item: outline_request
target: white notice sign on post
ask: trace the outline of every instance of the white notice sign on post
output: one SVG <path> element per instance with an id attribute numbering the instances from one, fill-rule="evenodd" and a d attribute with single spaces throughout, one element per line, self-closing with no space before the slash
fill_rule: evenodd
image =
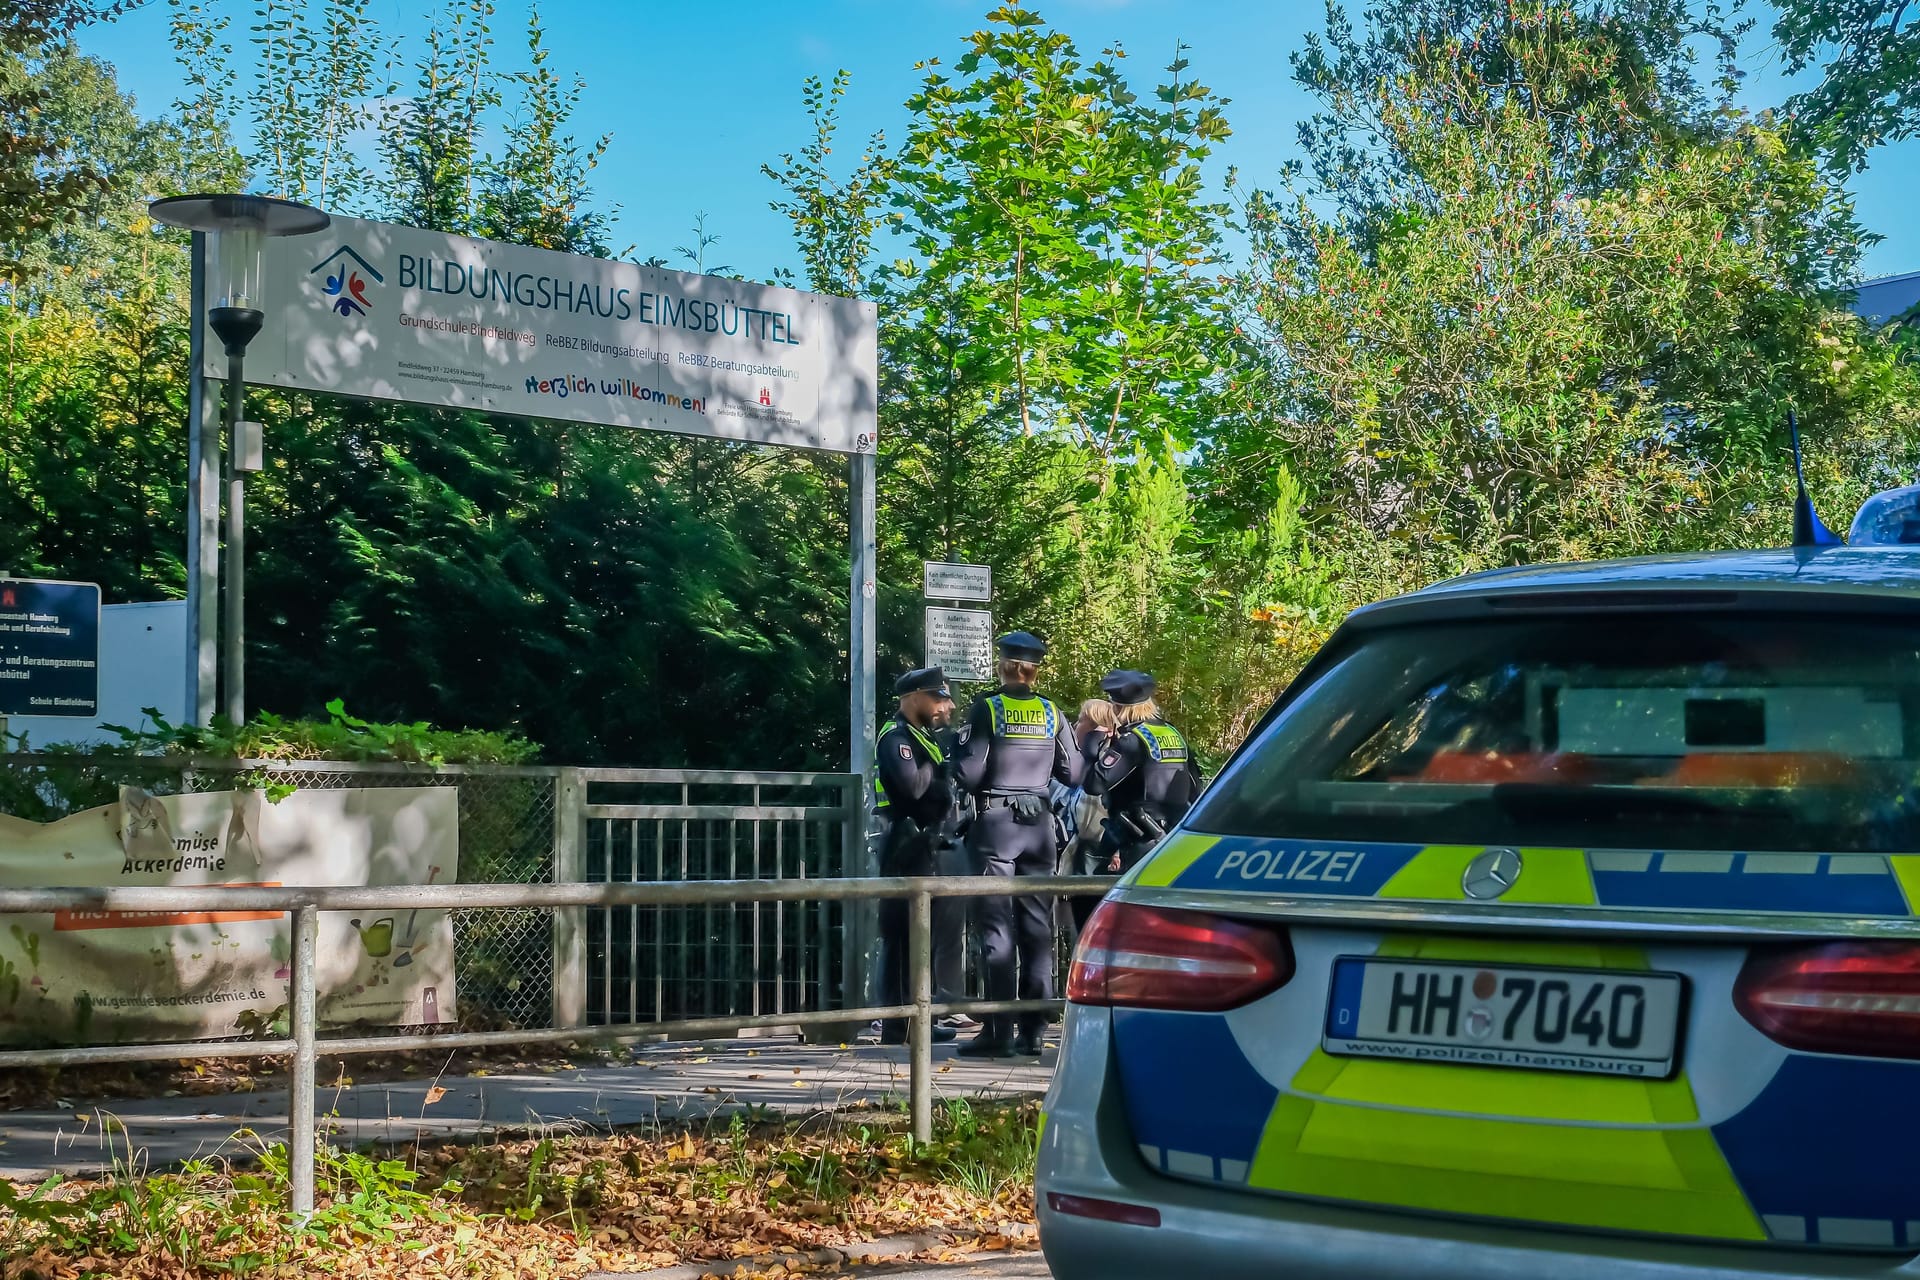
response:
<path id="1" fill-rule="evenodd" d="M 267 239 L 262 263 L 273 309 L 246 357 L 248 381 L 303 390 L 855 453 L 874 452 L 877 432 L 876 309 L 872 303 L 336 216 L 324 233 Z M 207 372 L 224 377 L 219 343 L 208 343 Z"/>
<path id="2" fill-rule="evenodd" d="M 988 681 L 994 678 L 993 644 L 994 640 L 992 615 L 989 611 L 947 608 L 930 606 L 925 609 L 926 666 L 940 666 L 950 680 Z"/>
<path id="3" fill-rule="evenodd" d="M 991 566 L 937 562 L 923 562 L 923 595 L 929 599 L 963 600 L 986 602 L 992 600 Z"/>

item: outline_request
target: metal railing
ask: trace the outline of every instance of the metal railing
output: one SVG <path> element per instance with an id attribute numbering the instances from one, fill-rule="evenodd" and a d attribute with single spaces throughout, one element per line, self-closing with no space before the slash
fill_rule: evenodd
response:
<path id="1" fill-rule="evenodd" d="M 931 904 L 934 897 L 970 898 L 1101 893 L 1115 881 L 1110 877 L 874 877 L 869 878 L 636 882 L 594 884 L 399 886 L 334 888 L 138 887 L 0 889 L 0 913 L 110 910 L 133 912 L 234 911 L 288 912 L 294 917 L 288 1037 L 245 1041 L 207 1041 L 0 1051 L 0 1068 L 246 1056 L 291 1056 L 289 1165 L 291 1212 L 302 1221 L 313 1212 L 316 1151 L 315 1066 L 318 1056 L 532 1043 L 615 1042 L 651 1037 L 700 1038 L 760 1027 L 821 1025 L 901 1018 L 909 1020 L 910 1111 L 913 1136 L 920 1143 L 932 1140 L 933 1019 L 948 1013 L 991 1014 L 1050 1011 L 1061 1007 L 1061 1000 L 934 1002 L 931 970 Z M 320 1037 L 317 1029 L 316 944 L 319 912 L 430 909 L 477 912 L 552 909 L 558 917 L 593 909 L 700 906 L 717 903 L 866 903 L 908 897 L 911 1001 L 897 1005 L 801 1010 L 527 1030 Z"/>
<path id="2" fill-rule="evenodd" d="M 41 753 L 0 754 L 0 812 L 43 823 L 116 800 L 122 783 L 160 795 L 271 785 L 318 790 L 360 787 L 439 786 L 458 792 L 461 884 L 533 884 L 758 879 L 815 879 L 866 874 L 864 789 L 857 776 L 841 773 L 470 765 Z M 772 906 L 751 902 L 552 909 L 533 907 L 452 913 L 462 1023 L 470 1028 L 553 1027 L 826 1007 L 830 1001 L 861 1002 L 876 925 L 873 909 L 817 900 Z"/>

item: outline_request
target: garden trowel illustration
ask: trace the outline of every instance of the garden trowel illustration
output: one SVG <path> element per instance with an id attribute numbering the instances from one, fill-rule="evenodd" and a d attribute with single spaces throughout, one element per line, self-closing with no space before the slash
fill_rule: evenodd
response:
<path id="1" fill-rule="evenodd" d="M 419 909 L 415 908 L 409 916 L 405 934 L 400 943 L 401 953 L 393 962 L 393 968 L 409 967 L 412 963 L 416 934 L 415 930 Z M 431 885 L 441 870 L 439 866 L 431 866 L 426 884 Z"/>

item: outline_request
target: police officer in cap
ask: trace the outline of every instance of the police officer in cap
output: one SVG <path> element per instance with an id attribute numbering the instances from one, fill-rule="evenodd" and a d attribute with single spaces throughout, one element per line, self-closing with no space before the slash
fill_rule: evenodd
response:
<path id="1" fill-rule="evenodd" d="M 1105 797 L 1109 815 L 1101 848 L 1102 869 L 1113 873 L 1128 870 L 1189 810 L 1200 788 L 1200 778 L 1189 746 L 1181 732 L 1163 718 L 1154 697 L 1156 687 L 1153 677 L 1143 672 L 1117 669 L 1103 677 L 1101 687 L 1116 709 L 1117 729 L 1093 731 L 1085 743 L 1087 762 L 1085 788 L 1089 795 Z M 1085 922 L 1076 899 L 1076 914 Z"/>
<path id="2" fill-rule="evenodd" d="M 953 700 L 942 669 L 933 666 L 909 671 L 894 684 L 899 700 L 898 714 L 883 725 L 875 746 L 875 816 L 880 838 L 880 873 L 886 876 L 936 875 L 936 849 L 955 805 L 947 757 L 938 740 L 952 718 Z M 890 898 L 880 902 L 882 1004 L 904 1004 L 910 1000 L 909 905 L 906 899 Z M 907 1032 L 905 1020 L 894 1019 L 882 1024 L 882 1043 L 904 1043 Z M 951 1041 L 957 1033 L 952 1028 L 935 1026 L 934 1040 Z"/>
<path id="3" fill-rule="evenodd" d="M 958 746 L 956 768 L 962 787 L 974 797 L 976 812 L 967 845 L 983 875 L 1052 875 L 1058 853 L 1049 796 L 1050 780 L 1078 786 L 1083 765 L 1071 722 L 1052 701 L 1036 693 L 1033 685 L 1047 646 L 1033 634 L 1017 630 L 999 638 L 999 690 L 975 700 Z M 1052 996 L 1053 946 L 1052 901 L 1039 895 L 1014 898 L 981 898 L 977 908 L 989 1000 L 1048 999 Z M 1046 1013 L 1021 1014 L 1016 1038 L 1008 1015 L 990 1015 L 978 1037 L 959 1051 L 969 1057 L 1037 1056 L 1047 1018 Z"/>

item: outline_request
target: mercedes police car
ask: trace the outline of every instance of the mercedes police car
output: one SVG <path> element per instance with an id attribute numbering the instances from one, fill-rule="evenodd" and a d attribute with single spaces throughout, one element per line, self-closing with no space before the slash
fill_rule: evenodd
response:
<path id="1" fill-rule="evenodd" d="M 1186 820 L 1100 906 L 1071 969 L 1066 1037 L 1042 1132 L 1036 1192 L 1043 1248 L 1059 1280 L 1172 1277 L 1626 1280 L 1715 1276 L 1920 1277 L 1920 567 L 1920 486 L 1870 500 L 1849 545 L 1502 570 L 1445 584 L 1356 612 L 1273 708 Z"/>

